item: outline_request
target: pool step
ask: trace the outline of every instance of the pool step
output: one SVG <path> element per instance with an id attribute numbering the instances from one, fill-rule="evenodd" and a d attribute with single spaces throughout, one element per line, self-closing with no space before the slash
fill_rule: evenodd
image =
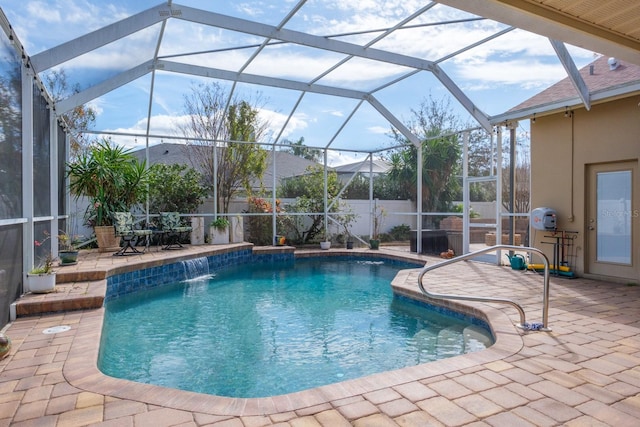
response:
<path id="1" fill-rule="evenodd" d="M 464 349 L 464 338 L 459 328 L 445 327 L 439 331 L 438 336 L 436 350 L 436 354 L 438 358 L 449 357 L 460 353 L 460 349 Z"/>
<path id="2" fill-rule="evenodd" d="M 35 316 L 44 314 L 80 310 L 102 308 L 106 289 L 106 280 L 89 280 L 61 283 L 58 279 L 54 291 L 49 293 L 37 294 L 28 293 L 23 295 L 12 304 L 12 310 L 15 310 L 15 317 L 22 317 Z"/>
<path id="3" fill-rule="evenodd" d="M 487 330 L 475 325 L 471 325 L 466 327 L 463 331 L 464 343 L 465 352 L 467 353 L 482 350 L 489 347 L 493 344 L 493 340 L 487 336 Z"/>

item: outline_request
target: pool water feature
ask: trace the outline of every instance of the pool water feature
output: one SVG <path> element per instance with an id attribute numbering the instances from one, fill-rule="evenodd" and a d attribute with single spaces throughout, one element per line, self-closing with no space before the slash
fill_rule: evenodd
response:
<path id="1" fill-rule="evenodd" d="M 391 293 L 390 282 L 399 270 L 413 265 L 362 259 L 340 260 L 332 257 L 268 264 L 230 266 L 200 280 L 190 280 L 115 298 L 107 303 L 98 365 L 106 375 L 179 389 L 230 397 L 262 397 L 283 394 L 480 350 L 492 344 L 490 333 L 481 323 L 462 316 L 446 315 L 423 304 Z"/>
<path id="2" fill-rule="evenodd" d="M 188 279 L 196 279 L 210 276 L 209 275 L 209 268 L 208 261 L 206 257 L 200 257 L 187 260 L 181 261 L 182 266 L 184 267 L 185 277 Z"/>

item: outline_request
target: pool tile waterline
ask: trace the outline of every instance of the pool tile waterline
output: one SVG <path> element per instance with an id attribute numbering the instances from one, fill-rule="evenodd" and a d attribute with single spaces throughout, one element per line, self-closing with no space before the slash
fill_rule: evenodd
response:
<path id="1" fill-rule="evenodd" d="M 111 276 L 107 280 L 107 289 L 105 298 L 105 302 L 117 297 L 138 291 L 152 289 L 166 284 L 179 282 L 187 279 L 183 261 L 171 263 L 142 269 Z M 206 256 L 210 271 L 218 270 L 224 266 L 231 265 L 260 262 L 275 262 L 280 260 L 293 259 L 293 254 L 277 254 L 253 256 L 251 249 L 244 249 L 225 253 Z"/>

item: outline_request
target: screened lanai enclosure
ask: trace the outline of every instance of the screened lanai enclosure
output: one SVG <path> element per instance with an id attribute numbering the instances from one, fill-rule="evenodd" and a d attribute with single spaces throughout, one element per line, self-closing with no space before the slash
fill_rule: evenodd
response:
<path id="1" fill-rule="evenodd" d="M 280 156 L 296 142 L 317 155 L 312 160 L 323 170 L 324 184 L 323 227 L 339 227 L 328 196 L 327 177 L 337 165 L 360 164 L 354 172 L 340 180 L 339 196 L 356 179 L 370 180 L 357 221 L 360 235 L 373 235 L 380 201 L 374 194 L 374 163 L 413 148 L 413 164 L 394 172 L 413 171 L 402 194 L 404 204 L 385 204 L 388 224 L 406 224 L 414 233 L 415 251 L 422 252 L 422 235 L 448 219 L 458 252 L 468 252 L 475 235 L 507 233 L 513 242 L 517 218 L 527 218 L 529 207 L 518 209 L 516 200 L 525 198 L 516 167 L 526 162 L 529 124 L 515 122 L 508 109 L 554 82 L 569 75 L 588 106 L 576 67 L 590 62 L 597 51 L 638 62 L 638 37 L 621 22 L 607 22 L 608 11 L 599 9 L 586 16 L 589 1 L 518 1 L 507 7 L 500 1 L 385 2 L 291 1 L 273 2 L 217 2 L 186 0 L 182 2 L 73 2 L 47 5 L 46 11 L 29 2 L 5 2 L 1 9 L 0 126 L 0 325 L 9 321 L 11 303 L 23 292 L 26 273 L 48 253 L 58 254 L 58 230 L 67 230 L 73 219 L 65 169 L 75 140 L 89 141 L 102 138 L 129 149 L 144 150 L 147 161 L 152 148 L 161 144 L 223 148 L 235 142 L 259 147 L 271 158 L 262 182 L 255 184 L 260 196 L 275 206 L 279 181 L 295 176 L 300 164 Z M 188 97 L 213 84 L 224 94 L 215 114 L 227 114 L 237 100 L 251 100 L 261 119 L 262 129 L 239 138 L 214 126 L 201 135 L 186 131 L 193 112 L 184 106 Z M 459 155 L 455 170 L 458 208 L 450 211 L 433 209 L 426 201 L 434 196 L 423 187 L 431 171 L 429 141 L 453 140 Z M 456 120 L 432 126 L 414 114 L 431 99 L 442 100 Z M 492 194 L 480 219 L 473 221 L 473 194 Z M 213 205 L 198 214 L 214 217 L 247 212 L 222 210 L 215 193 Z M 68 115 L 91 110 L 96 120 L 79 121 L 90 126 L 78 129 Z M 277 210 L 273 208 L 271 234 L 278 235 Z"/>

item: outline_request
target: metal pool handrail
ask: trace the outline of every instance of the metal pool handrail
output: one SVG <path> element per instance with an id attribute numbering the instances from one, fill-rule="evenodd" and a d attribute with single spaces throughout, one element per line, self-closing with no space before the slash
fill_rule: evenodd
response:
<path id="1" fill-rule="evenodd" d="M 511 305 L 516 308 L 520 316 L 520 324 L 515 325 L 521 329 L 530 330 L 552 331 L 548 326 L 549 292 L 549 261 L 546 255 L 539 249 L 531 247 L 524 247 L 512 245 L 496 245 L 449 259 L 434 265 L 423 267 L 418 276 L 418 285 L 422 293 L 431 298 L 438 299 L 448 299 L 502 303 Z M 543 314 L 543 320 L 541 325 L 537 324 L 527 324 L 524 310 L 520 304 L 509 299 L 485 297 L 468 295 L 439 294 L 430 292 L 423 286 L 423 276 L 429 271 L 455 263 L 460 261 L 464 261 L 485 253 L 496 251 L 502 249 L 524 251 L 540 255 L 543 260 L 544 266 Z"/>

